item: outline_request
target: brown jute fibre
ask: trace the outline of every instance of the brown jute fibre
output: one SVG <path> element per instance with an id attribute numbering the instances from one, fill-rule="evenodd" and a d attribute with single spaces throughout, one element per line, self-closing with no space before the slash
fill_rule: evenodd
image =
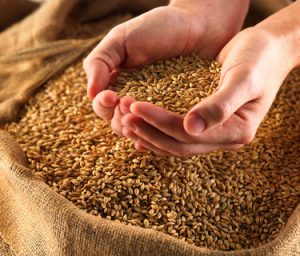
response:
<path id="1" fill-rule="evenodd" d="M 31 99 L 19 123 L 10 124 L 5 127 L 17 140 L 25 152 L 30 162 L 30 166 L 49 186 L 81 208 L 92 214 L 131 225 L 136 225 L 157 230 L 199 246 L 225 250 L 256 247 L 274 239 L 300 201 L 299 141 L 300 127 L 298 123 L 300 104 L 300 69 L 291 73 L 281 89 L 273 106 L 261 126 L 254 141 L 237 152 L 219 152 L 182 159 L 173 157 L 163 157 L 148 153 L 137 152 L 129 140 L 114 135 L 108 122 L 104 122 L 94 115 L 90 102 L 86 96 L 86 80 L 81 61 L 66 70 L 63 74 L 49 82 L 44 89 Z M 197 55 L 158 63 L 137 72 L 127 74 L 123 73 L 116 80 L 116 85 L 125 94 L 132 89 L 131 94 L 178 112 L 183 113 L 191 106 L 213 91 L 217 83 L 220 69 L 218 65 L 199 60 Z"/>

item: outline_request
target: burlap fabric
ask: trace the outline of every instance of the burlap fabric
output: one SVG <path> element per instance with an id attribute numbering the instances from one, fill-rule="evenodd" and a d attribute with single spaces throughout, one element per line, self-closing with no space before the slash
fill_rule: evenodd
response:
<path id="1" fill-rule="evenodd" d="M 17 255 L 102 255 L 106 256 L 131 255 L 196 255 L 203 256 L 240 255 L 295 256 L 300 254 L 300 205 L 294 212 L 284 229 L 276 239 L 270 243 L 255 249 L 230 252 L 214 251 L 189 245 L 181 241 L 164 234 L 154 231 L 125 225 L 99 218 L 83 212 L 66 199 L 56 193 L 28 169 L 26 157 L 13 138 L 0 130 L 0 255 L 6 256 Z M 49 1 L 26 19 L 0 34 L 0 122 L 7 122 L 16 119 L 19 110 L 36 90 L 41 85 L 53 75 L 71 63 L 90 47 L 101 39 L 101 35 L 90 39 L 70 39 L 73 35 L 71 27 L 82 28 L 82 37 L 86 38 L 90 31 L 86 28 L 94 26 L 101 30 L 107 30 L 116 23 L 123 21 L 128 17 L 119 16 L 103 21 L 96 25 L 82 25 L 74 22 L 79 10 L 86 10 L 80 14 L 80 20 L 86 22 L 97 17 L 106 16 L 124 5 L 119 1 L 99 2 L 96 6 L 94 1 L 59 0 Z M 136 2 L 135 8 L 143 10 L 151 6 Z"/>
<path id="2" fill-rule="evenodd" d="M 39 9 L 20 23 L 16 24 L 0 34 L 0 122 L 7 122 L 16 119 L 20 109 L 37 88 L 53 75 L 68 65 L 90 47 L 101 39 L 101 35 L 84 41 L 78 40 L 65 40 L 53 41 L 60 38 L 60 34 L 65 32 L 71 27 L 78 27 L 78 22 L 86 22 L 97 17 L 101 17 L 106 16 L 121 9 L 126 11 L 125 6 L 130 6 L 129 10 L 142 11 L 164 2 L 163 0 L 150 1 L 136 0 L 129 4 L 128 1 L 115 0 L 109 1 L 99 1 L 59 0 L 48 1 Z M 113 19 L 110 23 L 106 22 L 106 30 L 110 27 L 116 24 L 117 19 Z M 122 19 L 120 18 L 117 23 L 121 23 Z"/>
<path id="3" fill-rule="evenodd" d="M 27 0 L 14 0 L 13 3 L 11 1 L 5 0 L 0 0 L 1 13 L 0 18 L 0 31 L 4 29 L 11 24 L 19 20 L 38 7 L 37 3 L 31 2 Z"/>

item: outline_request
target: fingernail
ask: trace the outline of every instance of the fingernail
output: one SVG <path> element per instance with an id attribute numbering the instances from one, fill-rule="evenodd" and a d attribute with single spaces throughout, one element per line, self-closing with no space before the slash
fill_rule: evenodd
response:
<path id="1" fill-rule="evenodd" d="M 205 123 L 203 119 L 196 113 L 192 113 L 188 118 L 188 130 L 187 132 L 194 136 L 198 136 L 204 131 L 205 127 Z"/>

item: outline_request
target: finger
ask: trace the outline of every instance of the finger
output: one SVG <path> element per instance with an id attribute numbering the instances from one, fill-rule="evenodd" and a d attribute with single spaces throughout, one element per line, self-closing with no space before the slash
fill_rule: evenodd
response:
<path id="1" fill-rule="evenodd" d="M 130 128 L 124 127 L 122 133 L 123 131 L 124 136 L 125 136 L 135 141 L 135 148 L 139 151 L 151 151 L 156 153 L 160 155 L 169 156 L 171 156 L 171 154 L 156 147 L 150 143 L 137 136 Z"/>
<path id="2" fill-rule="evenodd" d="M 199 136 L 203 132 L 223 123 L 239 109 L 243 105 L 257 97 L 256 92 L 252 89 L 254 88 L 250 70 L 239 68 L 237 66 L 237 70 L 232 70 L 232 72 L 228 72 L 223 78 L 216 93 L 208 97 L 192 108 L 184 118 L 184 128 L 187 133 L 194 136 Z"/>
<path id="3" fill-rule="evenodd" d="M 87 92 L 88 96 L 92 99 L 100 92 L 105 89 L 108 85 L 111 72 L 119 66 L 124 60 L 126 56 L 124 32 L 124 26 L 125 25 L 121 24 L 110 31 L 105 37 L 94 49 L 88 56 L 84 61 L 84 69 L 87 75 L 88 81 L 88 85 Z"/>
<path id="4" fill-rule="evenodd" d="M 126 114 L 122 119 L 122 124 L 132 130 L 136 136 L 148 143 L 150 143 L 157 148 L 166 152 L 172 155 L 177 156 L 183 157 L 188 156 L 199 154 L 204 154 L 209 153 L 218 149 L 226 149 L 236 145 L 204 144 L 189 144 L 181 143 L 166 135 L 160 131 L 150 125 L 143 120 L 137 117 L 132 114 Z"/>
<path id="5" fill-rule="evenodd" d="M 135 145 L 134 143 L 136 150 L 137 150 L 141 152 L 149 152 L 150 150 L 146 148 L 141 144 L 139 142 L 135 142 Z"/>
<path id="6" fill-rule="evenodd" d="M 183 128 L 183 117 L 172 112 L 164 110 L 159 107 L 149 103 L 143 102 L 134 102 L 130 108 L 133 114 L 140 118 L 141 118 L 151 125 L 167 135 L 174 138 L 178 141 L 193 144 L 197 143 L 206 144 L 216 144 L 225 145 L 238 144 L 240 145 L 249 143 L 253 134 L 251 129 L 256 130 L 262 116 L 263 115 L 254 115 L 261 107 L 258 103 L 252 102 L 244 105 L 243 109 L 236 114 L 232 115 L 226 122 L 202 133 L 197 137 L 188 135 Z"/>
<path id="7" fill-rule="evenodd" d="M 245 144 L 249 144 L 253 139 L 255 135 L 257 129 L 259 125 L 263 118 L 265 112 L 261 110 L 263 109 L 262 104 L 258 101 L 254 101 L 246 104 L 234 114 L 227 120 L 223 123 L 209 130 L 203 132 L 198 138 L 200 141 L 218 144 L 238 144 L 242 145 Z"/>
<path id="8" fill-rule="evenodd" d="M 114 113 L 111 123 L 112 130 L 119 136 L 123 136 L 122 129 L 123 129 L 123 125 L 121 123 L 121 119 L 123 115 L 120 110 L 120 105 L 117 105 L 114 111 Z"/>
<path id="9" fill-rule="evenodd" d="M 141 118 L 154 127 L 178 141 L 185 142 L 192 142 L 196 139 L 186 133 L 184 129 L 183 122 L 183 117 L 178 114 L 163 109 L 153 104 L 146 102 L 135 102 L 131 104 L 130 109 L 131 112 L 138 117 Z"/>
<path id="10" fill-rule="evenodd" d="M 214 130 L 210 132 L 208 131 L 203 133 L 199 136 L 195 137 L 190 135 L 184 130 L 183 121 L 183 117 L 177 114 L 170 111 L 167 111 L 159 107 L 149 103 L 145 102 L 136 102 L 131 105 L 131 112 L 138 117 L 141 118 L 151 125 L 167 135 L 177 140 L 178 141 L 193 144 L 193 143 L 212 144 L 231 144 L 235 142 L 240 140 L 243 135 L 244 124 L 244 120 L 240 120 L 240 116 L 234 116 L 234 120 L 231 121 L 224 126 L 219 126 Z M 227 128 L 230 124 L 235 125 L 232 129 Z M 237 126 L 234 124 L 238 122 Z"/>
<path id="11" fill-rule="evenodd" d="M 85 68 L 87 75 L 88 82 L 87 87 L 87 94 L 90 99 L 93 100 L 97 94 L 106 88 L 109 82 L 110 70 L 108 66 L 104 63 L 99 60 L 94 60 L 94 59 L 90 61 L 89 60 L 88 64 L 85 64 Z"/>
<path id="12" fill-rule="evenodd" d="M 122 114 L 125 114 L 130 113 L 130 108 L 131 104 L 135 102 L 135 99 L 130 96 L 123 96 L 125 97 L 121 98 L 120 103 L 120 112 L 121 110 Z"/>
<path id="13" fill-rule="evenodd" d="M 157 155 L 166 156 L 174 156 L 168 152 L 167 152 L 156 147 L 152 144 L 146 141 L 139 137 L 138 142 L 135 142 L 135 148 L 140 151 L 142 151 L 139 149 L 145 149 L 146 147 L 147 151 L 150 151 L 156 153 Z"/>
<path id="14" fill-rule="evenodd" d="M 174 139 L 166 135 L 148 124 L 142 119 L 130 113 L 125 115 L 122 119 L 122 124 L 126 127 L 130 128 L 133 132 L 141 138 L 149 142 L 155 146 L 159 148 L 168 152 L 171 152 L 171 149 L 178 145 L 178 142 Z"/>
<path id="15" fill-rule="evenodd" d="M 111 120 L 114 114 L 114 110 L 119 101 L 119 96 L 115 92 L 107 90 L 100 93 L 94 98 L 93 103 L 93 109 L 97 116 L 105 120 Z"/>

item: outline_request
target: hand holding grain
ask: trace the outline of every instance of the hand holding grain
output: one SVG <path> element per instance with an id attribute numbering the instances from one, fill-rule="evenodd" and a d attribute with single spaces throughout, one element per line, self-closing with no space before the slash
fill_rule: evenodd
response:
<path id="1" fill-rule="evenodd" d="M 168 59 L 180 55 L 184 55 L 196 52 L 203 56 L 212 58 L 216 57 L 220 50 L 240 28 L 247 11 L 248 4 L 248 0 L 241 1 L 237 0 L 231 5 L 217 1 L 213 3 L 210 1 L 186 0 L 171 1 L 169 6 L 157 8 L 151 11 L 122 24 L 111 30 L 108 34 L 90 54 L 86 59 L 84 63 L 84 68 L 87 74 L 88 80 L 88 95 L 93 101 L 93 107 L 96 114 L 100 117 L 108 120 L 112 119 L 112 125 L 114 129 L 118 134 L 122 130 L 120 121 L 122 114 L 120 111 L 119 104 L 120 99 L 116 93 L 110 90 L 106 90 L 112 73 L 122 68 L 135 68 L 159 60 Z"/>
<path id="2" fill-rule="evenodd" d="M 300 2 L 298 1 L 254 27 L 244 30 L 234 37 L 234 35 L 240 27 L 247 9 L 248 1 L 240 1 L 239 9 L 234 4 L 227 6 L 214 6 L 218 1 L 211 3 L 204 1 L 200 3 L 192 0 L 183 2 L 179 0 L 172 2 L 169 6 L 158 8 L 117 27 L 99 44 L 86 60 L 85 67 L 88 77 L 88 95 L 94 99 L 93 106 L 97 115 L 105 119 L 112 119 L 112 126 L 115 132 L 120 135 L 126 135 L 135 140 L 137 149 L 149 149 L 153 151 L 153 143 L 157 151 L 174 155 L 173 147 L 189 148 L 188 154 L 197 154 L 222 148 L 234 149 L 251 142 L 254 137 L 258 127 L 271 105 L 281 84 L 291 69 L 298 65 L 300 61 L 299 46 L 299 23 L 298 15 L 300 8 Z M 184 118 L 151 104 L 143 102 L 137 102 L 132 98 L 125 98 L 121 100 L 114 91 L 103 91 L 109 82 L 109 76 L 113 71 L 123 67 L 131 68 L 179 55 L 184 55 L 195 52 L 206 57 L 214 57 L 218 54 L 218 59 L 223 66 L 218 91 L 192 108 Z M 125 121 L 120 121 L 129 110 L 132 118 Z M 174 136 L 174 126 L 185 128 Z M 203 150 L 203 145 L 209 142 L 210 146 Z M 186 150 L 181 154 L 174 154 L 180 156 L 187 155 Z M 229 39 L 231 41 L 222 49 Z M 134 135 L 131 127 L 135 127 Z M 201 16 L 201 10 L 206 16 Z M 242 6 L 244 11 L 240 12 Z"/>

